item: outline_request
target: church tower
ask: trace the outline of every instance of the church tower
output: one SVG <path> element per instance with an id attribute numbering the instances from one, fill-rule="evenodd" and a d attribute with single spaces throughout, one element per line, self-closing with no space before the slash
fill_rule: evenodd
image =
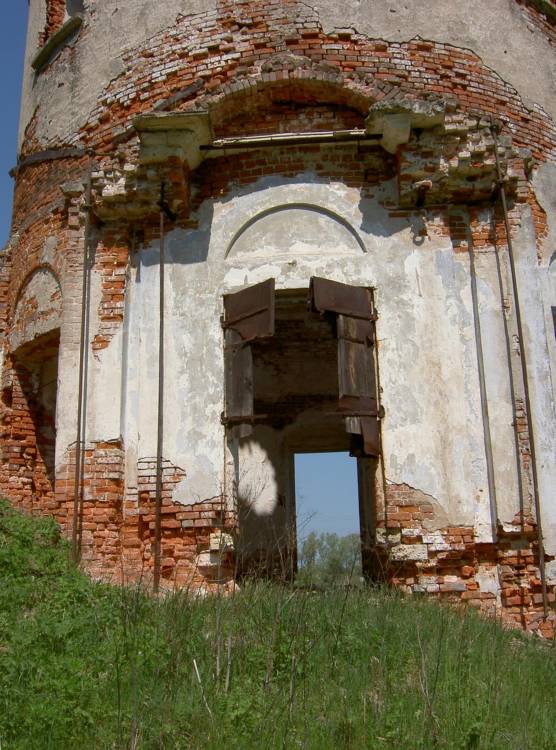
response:
<path id="1" fill-rule="evenodd" d="M 430 1 L 290 0 L 30 0 L 12 231 L 2 257 L 1 492 L 17 507 L 55 517 L 90 573 L 109 580 L 153 580 L 155 587 L 230 588 L 244 574 L 296 576 L 294 455 L 301 452 L 350 451 L 358 481 L 363 570 L 367 579 L 386 579 L 407 591 L 470 602 L 547 636 L 554 632 L 553 602 L 556 579 L 556 90 L 556 4 L 551 0 Z"/>

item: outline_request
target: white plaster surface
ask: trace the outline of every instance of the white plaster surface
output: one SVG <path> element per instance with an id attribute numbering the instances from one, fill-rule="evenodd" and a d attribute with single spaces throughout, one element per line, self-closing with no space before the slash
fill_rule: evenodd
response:
<path id="1" fill-rule="evenodd" d="M 223 294 L 274 276 L 278 289 L 308 287 L 310 276 L 317 275 L 353 284 L 375 287 L 380 316 L 377 326 L 382 397 L 387 416 L 383 422 L 387 481 L 409 485 L 427 494 L 439 509 L 438 524 L 474 524 L 480 537 L 487 541 L 490 527 L 489 496 L 477 368 L 477 355 L 467 254 L 455 254 L 448 240 L 433 235 L 420 245 L 415 245 L 410 220 L 389 220 L 377 201 L 360 202 L 359 191 L 339 183 L 320 183 L 309 173 L 293 180 L 270 176 L 224 200 L 207 201 L 199 212 L 199 228 L 194 231 L 175 230 L 167 235 L 165 457 L 187 471 L 174 498 L 186 504 L 220 494 L 224 480 L 224 460 L 229 461 L 219 417 L 223 409 L 223 348 L 220 321 Z M 156 416 L 158 309 L 158 246 L 139 249 L 129 297 L 126 389 L 122 429 L 127 445 L 137 443 L 137 456 L 153 456 L 156 451 Z M 498 442 L 495 457 L 500 494 L 515 497 L 512 433 L 505 345 L 498 280 L 492 256 L 478 261 L 480 316 L 488 345 L 485 365 L 492 418 L 491 428 Z M 274 207 L 282 207 L 287 201 L 315 205 L 340 217 L 345 244 L 334 253 L 326 244 L 323 254 L 314 253 L 314 242 L 298 243 L 290 224 L 283 233 L 272 224 L 264 235 L 264 255 L 250 254 L 247 244 L 240 257 L 225 253 L 247 222 Z M 277 462 L 267 440 L 245 444 L 236 460 L 236 478 L 244 482 L 252 471 L 257 477 L 256 507 L 261 517 L 276 511 L 276 487 L 286 480 L 273 474 Z M 349 242 L 358 235 L 365 251 Z"/>
<path id="2" fill-rule="evenodd" d="M 501 591 L 498 569 L 487 566 L 483 566 L 479 565 L 475 577 L 476 582 L 479 584 L 479 588 L 482 593 L 487 593 L 494 594 L 499 605 L 500 603 L 500 589 Z"/>
<path id="3" fill-rule="evenodd" d="M 548 351 L 547 366 L 543 370 L 540 384 L 537 378 L 537 386 L 541 386 L 544 395 L 543 404 L 548 404 L 548 443 L 544 451 L 544 458 L 549 468 L 549 477 L 542 482 L 549 494 L 543 498 L 543 520 L 547 551 L 554 555 L 556 548 L 556 486 L 553 472 L 556 465 L 556 428 L 553 421 L 550 427 L 551 412 L 550 403 L 552 407 L 552 420 L 556 406 L 556 329 L 552 311 L 556 308 L 556 192 L 554 188 L 556 184 L 556 164 L 544 164 L 537 169 L 533 179 L 533 186 L 537 200 L 546 213 L 548 235 L 543 241 L 543 251 L 541 261 L 537 267 L 538 282 L 543 303 L 545 340 Z M 543 429 L 542 423 L 538 426 Z"/>
<path id="4" fill-rule="evenodd" d="M 541 276 L 547 272 L 539 268 L 536 252 L 534 228 L 530 208 L 525 206 L 522 217 L 522 225 L 514 243 L 514 247 L 524 334 L 524 344 L 527 361 L 534 437 L 537 460 L 537 469 L 542 521 L 546 551 L 550 555 L 556 554 L 556 407 L 553 397 L 548 342 L 555 332 L 547 327 L 542 303 Z"/>
<path id="5" fill-rule="evenodd" d="M 351 284 L 375 287 L 380 318 L 377 324 L 382 399 L 386 412 L 382 430 L 387 481 L 410 486 L 426 494 L 438 510 L 438 525 L 473 524 L 480 540 L 489 540 L 490 502 L 477 364 L 476 320 L 481 328 L 497 502 L 500 520 L 507 524 L 517 511 L 517 474 L 506 335 L 500 295 L 500 272 L 493 252 L 476 255 L 478 306 L 471 299 L 469 255 L 455 254 L 448 239 L 432 235 L 420 242 L 409 219 L 391 219 L 376 198 L 362 200 L 358 190 L 337 182 L 323 182 L 309 172 L 290 179 L 269 176 L 220 200 L 205 201 L 198 213 L 199 229 L 170 231 L 167 237 L 165 427 L 164 457 L 186 471 L 172 498 L 185 504 L 220 495 L 233 467 L 240 494 L 250 498 L 258 518 L 286 518 L 278 492 L 292 479 L 276 470 L 285 448 L 271 431 L 259 428 L 251 442 L 227 447 L 220 419 L 223 407 L 222 295 L 274 276 L 278 289 L 308 288 L 310 276 L 321 276 Z M 472 49 L 523 95 L 556 116 L 554 53 L 537 31 L 528 27 L 514 0 L 460 3 L 451 0 L 434 0 L 426 5 L 400 0 L 382 4 L 349 0 L 341 6 L 331 0 L 320 0 L 312 6 L 319 9 L 326 31 L 350 26 L 369 36 L 401 41 L 419 36 Z M 178 13 L 213 12 L 213 0 L 168 0 L 158 4 L 142 0 L 89 2 L 78 54 L 70 67 L 64 55 L 45 73 L 35 77 L 29 68 L 44 21 L 45 0 L 32 0 L 21 122 L 22 133 L 39 101 L 42 107 L 36 135 L 45 141 L 67 138 L 80 126 L 106 84 L 123 70 L 122 53 L 174 23 Z M 156 454 L 158 359 L 158 244 L 138 248 L 127 289 L 124 327 L 114 335 L 108 348 L 88 357 L 88 440 L 125 438 L 127 487 L 135 484 L 137 459 Z M 548 217 L 549 235 L 538 260 L 531 216 L 527 208 L 515 243 L 531 390 L 546 552 L 556 554 L 556 346 L 550 308 L 556 305 L 556 234 L 555 165 L 538 168 L 532 183 Z M 65 460 L 64 451 L 75 439 L 78 366 L 75 326 L 62 326 L 57 425 L 57 466 Z M 99 327 L 100 277 L 93 273 L 90 331 L 93 336 Z M 486 571 L 481 590 L 498 590 Z M 383 186 L 384 194 L 395 195 L 395 184 Z M 45 245 L 45 258 L 54 248 Z"/>
<path id="6" fill-rule="evenodd" d="M 541 105 L 552 117 L 556 117 L 556 59 L 553 49 L 543 35 L 527 23 L 518 5 L 512 0 L 468 0 L 464 3 L 454 0 L 430 0 L 426 4 L 407 0 L 389 0 L 385 2 L 368 2 L 364 0 L 354 0 L 340 4 L 333 0 L 319 0 L 320 15 L 325 31 L 340 27 L 354 27 L 360 33 L 393 41 L 405 41 L 418 36 L 422 38 L 472 50 L 491 68 L 516 89 L 524 99 Z"/>
<path id="7" fill-rule="evenodd" d="M 494 251 L 475 253 L 475 270 L 477 279 L 478 313 L 480 323 L 485 376 L 485 382 L 493 461 L 495 497 L 498 519 L 503 523 L 510 523 L 519 509 L 519 486 L 517 449 L 513 423 L 514 419 L 510 373 L 508 365 L 510 353 L 508 347 L 503 309 L 497 256 Z M 500 268 L 500 273 L 505 275 L 505 265 Z"/>
<path id="8" fill-rule="evenodd" d="M 233 240 L 227 256 L 229 260 L 241 259 L 247 261 L 257 258 L 295 257 L 301 255 L 330 255 L 341 256 L 365 251 L 359 236 L 341 222 L 341 218 L 332 213 L 325 213 L 319 205 L 291 204 L 276 207 L 270 212 L 263 212 L 240 230 L 238 236 Z"/>

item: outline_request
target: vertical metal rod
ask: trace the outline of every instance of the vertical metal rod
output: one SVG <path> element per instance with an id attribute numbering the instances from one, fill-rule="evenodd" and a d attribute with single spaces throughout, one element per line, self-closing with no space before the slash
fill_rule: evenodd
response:
<path id="1" fill-rule="evenodd" d="M 78 393 L 74 482 L 73 499 L 72 552 L 72 558 L 75 564 L 79 562 L 81 555 L 81 526 L 80 519 L 82 515 L 81 501 L 82 487 L 84 440 L 83 428 L 85 369 L 86 331 L 87 306 L 89 293 L 88 286 L 89 276 L 88 272 L 89 252 L 90 209 L 91 201 L 91 180 L 89 176 L 85 195 L 87 215 L 84 232 L 84 245 L 83 256 L 81 312 Z"/>
<path id="2" fill-rule="evenodd" d="M 489 497 L 492 538 L 495 542 L 497 538 L 497 527 L 498 517 L 497 500 L 492 443 L 484 362 L 484 354 L 482 333 L 479 312 L 479 304 L 475 260 L 475 251 L 471 226 L 471 216 L 467 212 L 467 234 L 470 265 L 471 291 L 474 315 L 474 324 L 476 345 L 483 429 Z"/>
<path id="3" fill-rule="evenodd" d="M 387 481 L 384 457 L 383 444 L 383 424 L 381 419 L 379 422 L 379 456 L 377 460 L 380 468 L 380 478 L 382 489 L 383 510 L 382 519 L 384 524 L 386 551 L 389 557 L 390 547 L 388 529 L 388 520 L 389 516 L 388 511 Z M 380 357 L 379 353 L 380 341 L 376 331 L 376 322 L 374 328 L 374 358 L 376 378 L 376 387 L 377 405 L 380 412 L 382 408 L 381 396 L 382 392 L 380 370 Z M 374 537 L 374 544 L 375 558 L 377 570 L 376 577 L 386 578 L 386 569 L 378 570 L 377 530 L 378 514 L 377 482 L 375 482 L 374 511 L 375 524 Z M 377 314 L 375 295 L 374 290 L 372 296 L 373 313 Z"/>
<path id="4" fill-rule="evenodd" d="M 161 562 L 161 522 L 163 457 L 164 379 L 164 289 L 165 263 L 164 230 L 164 184 L 162 184 L 160 199 L 160 252 L 159 275 L 159 350 L 158 373 L 158 401 L 157 434 L 156 479 L 155 514 L 154 574 L 153 587 L 155 593 L 159 591 Z"/>
<path id="5" fill-rule="evenodd" d="M 78 535 L 78 548 L 81 554 L 82 549 L 85 491 L 84 487 L 85 473 L 86 449 L 87 419 L 88 383 L 88 364 L 89 362 L 87 344 L 89 340 L 90 306 L 91 274 L 91 265 L 93 256 L 92 247 L 92 239 L 90 229 L 89 229 L 87 245 L 88 247 L 87 278 L 86 283 L 87 295 L 85 311 L 85 321 L 84 336 L 85 346 L 84 351 L 82 409 L 79 479 L 80 479 L 79 494 Z"/>
<path id="6" fill-rule="evenodd" d="M 519 300 L 518 287 L 513 248 L 509 223 L 506 197 L 498 153 L 498 142 L 495 125 L 491 121 L 491 132 L 493 136 L 497 176 L 503 212 L 512 282 L 512 287 L 520 351 L 520 355 L 530 447 L 533 489 L 537 531 L 537 538 L 544 616 L 547 617 L 549 612 L 545 565 L 545 559 L 540 500 L 538 488 L 538 480 L 534 433 L 530 398 L 525 345 Z"/>

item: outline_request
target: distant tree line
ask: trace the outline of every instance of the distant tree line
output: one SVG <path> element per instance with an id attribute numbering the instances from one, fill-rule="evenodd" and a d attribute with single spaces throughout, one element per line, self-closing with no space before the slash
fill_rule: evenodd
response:
<path id="1" fill-rule="evenodd" d="M 337 585 L 358 584 L 362 582 L 362 570 L 361 561 L 360 538 L 358 534 L 351 534 L 344 536 L 339 536 L 335 533 L 320 533 L 310 532 L 298 547 L 298 569 L 296 581 L 299 585 L 325 587 Z"/>

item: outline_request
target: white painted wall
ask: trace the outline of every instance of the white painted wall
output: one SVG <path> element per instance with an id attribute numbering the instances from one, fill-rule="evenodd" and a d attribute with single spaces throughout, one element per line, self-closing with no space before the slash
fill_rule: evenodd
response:
<path id="1" fill-rule="evenodd" d="M 388 481 L 407 484 L 429 495 L 438 510 L 438 525 L 474 524 L 480 539 L 489 540 L 491 521 L 468 253 L 455 253 L 448 239 L 432 235 L 416 246 L 409 221 L 390 218 L 376 200 L 361 202 L 359 191 L 339 183 L 322 183 L 309 173 L 293 180 L 269 176 L 223 200 L 205 201 L 199 212 L 199 228 L 194 231 L 174 230 L 167 235 L 165 457 L 187 471 L 174 498 L 188 504 L 220 493 L 224 482 L 225 445 L 220 416 L 223 409 L 223 353 L 220 321 L 223 294 L 274 276 L 278 289 L 308 287 L 310 276 L 317 275 L 352 284 L 376 287 L 382 396 L 387 415 L 383 423 L 385 466 Z M 142 457 L 156 455 L 156 421 L 158 309 L 158 248 L 155 244 L 138 250 L 130 286 L 126 327 L 127 355 L 122 428 L 127 447 Z M 502 516 L 509 521 L 518 509 L 516 465 L 506 347 L 495 255 L 487 252 L 477 258 L 479 314 L 484 338 L 486 380 L 492 433 L 495 441 L 496 488 Z M 281 226 L 276 217 L 291 218 L 287 204 L 307 204 L 324 209 L 320 218 L 312 207 L 310 221 L 335 222 L 336 244 L 321 243 L 320 234 L 298 236 L 291 221 Z M 260 508 L 262 515 L 276 502 L 272 495 L 272 457 L 262 455 L 260 446 L 238 471 L 243 476 L 255 467 L 265 479 Z M 112 387 L 116 387 L 115 367 L 107 361 L 103 364 L 114 374 Z M 238 252 L 238 237 L 252 239 Z M 531 236 L 521 240 L 535 255 Z M 267 211 L 277 208 L 269 225 Z"/>

